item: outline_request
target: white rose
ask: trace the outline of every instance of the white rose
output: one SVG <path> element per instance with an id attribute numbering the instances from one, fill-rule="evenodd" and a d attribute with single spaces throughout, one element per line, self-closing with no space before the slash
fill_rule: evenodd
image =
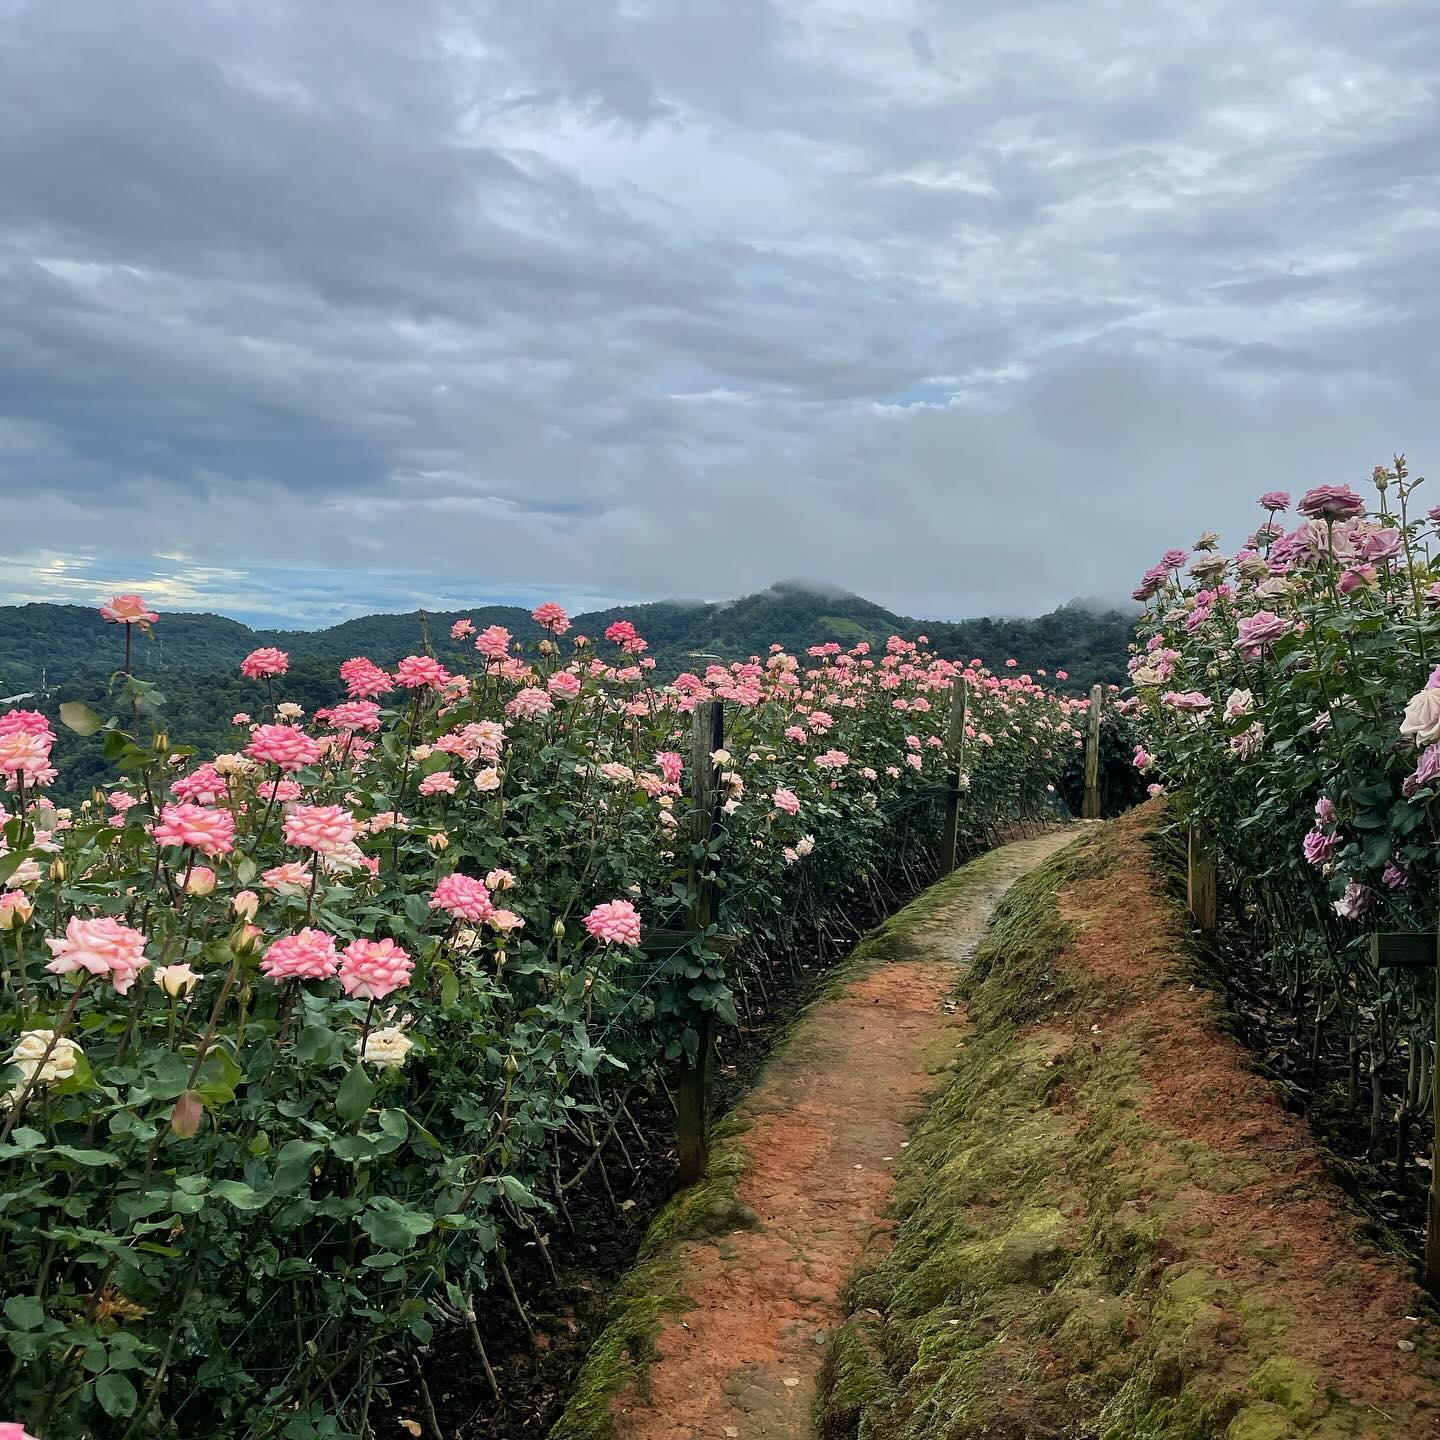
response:
<path id="1" fill-rule="evenodd" d="M 398 1027 L 392 1026 L 372 1031 L 366 1039 L 362 1059 L 383 1069 L 401 1068 L 414 1044 Z"/>
<path id="2" fill-rule="evenodd" d="M 56 1039 L 52 1030 L 38 1029 L 21 1032 L 8 1061 L 19 1068 L 25 1081 L 34 1077 L 37 1083 L 44 1085 L 67 1079 L 74 1073 L 78 1059 L 82 1053 L 78 1045 L 64 1036 Z M 54 1047 L 41 1069 L 41 1062 L 53 1039 Z"/>
<path id="3" fill-rule="evenodd" d="M 1427 688 L 1414 695 L 1408 703 L 1398 732 L 1403 736 L 1412 737 L 1418 746 L 1426 746 L 1440 739 L 1440 689 Z"/>
<path id="4" fill-rule="evenodd" d="M 180 963 L 155 968 L 152 979 L 171 998 L 188 995 L 201 977 L 188 963 Z"/>

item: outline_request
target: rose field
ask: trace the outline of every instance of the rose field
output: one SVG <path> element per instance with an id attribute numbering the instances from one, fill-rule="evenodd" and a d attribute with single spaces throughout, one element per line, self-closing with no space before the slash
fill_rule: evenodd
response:
<path id="1" fill-rule="evenodd" d="M 1064 815 L 1053 793 L 1081 741 L 1087 706 L 1018 671 L 937 659 L 920 640 L 784 651 L 659 681 L 636 627 L 622 620 L 587 640 L 554 604 L 533 612 L 547 638 L 531 645 L 463 620 L 389 669 L 357 656 L 339 667 L 348 698 L 308 714 L 286 699 L 287 654 L 259 648 L 240 666 L 254 696 L 223 754 L 198 754 L 168 729 L 159 692 L 131 673 L 134 647 L 165 618 L 125 594 L 100 609 L 116 640 L 111 691 L 62 707 L 59 720 L 111 765 L 115 783 L 67 805 L 54 800 L 53 717 L 19 707 L 0 714 L 0 968 L 4 982 L 0 1199 L 6 1435 L 311 1437 L 397 1434 L 396 1407 L 435 1433 L 423 1354 L 456 1338 L 499 1406 L 507 1378 L 485 1347 L 498 1330 L 527 1329 L 557 1227 L 618 1223 L 619 1171 L 675 1163 L 670 1129 L 704 1075 L 714 1033 L 722 1049 L 807 966 L 932 881 L 946 802 L 961 854 L 985 849 L 1017 821 Z M 1280 936 L 1274 974 L 1296 998 L 1348 1016 L 1375 1068 L 1411 1065 L 1414 1114 L 1430 1087 L 1423 988 L 1380 986 L 1348 940 L 1367 907 L 1419 915 L 1435 883 L 1425 843 L 1440 730 L 1440 690 L 1416 690 L 1440 637 L 1417 566 L 1424 530 L 1400 518 L 1322 520 L 1241 565 L 1233 587 L 1206 572 L 1204 600 L 1165 571 L 1141 691 L 1155 716 L 1154 763 L 1244 852 L 1268 855 L 1255 892 Z M 1319 916 L 1328 948 L 1314 957 L 1298 942 Z M 1296 813 L 1324 799 L 1312 838 L 1296 833 Z M 1392 779 L 1419 765 L 1404 797 L 1390 798 Z M 633 1159 L 658 1125 L 658 1155 Z"/>
<path id="2" fill-rule="evenodd" d="M 557 604 L 538 606 L 529 638 L 461 617 L 435 635 L 420 615 L 409 655 L 343 660 L 331 703 L 300 705 L 288 651 L 260 644 L 237 665 L 246 698 L 219 753 L 185 744 L 140 656 L 167 618 L 123 593 L 87 619 L 115 651 L 109 686 L 0 710 L 1 1244 L 5 1282 L 0 1440 L 137 1440 L 148 1437 L 692 1440 L 749 1435 L 838 1440 L 1384 1437 L 1438 1433 L 1440 1349 L 1417 1275 L 1440 1294 L 1440 1209 L 1433 1176 L 1440 801 L 1440 518 L 1400 457 L 1374 472 L 1370 498 L 1343 484 L 1261 496 L 1259 524 L 1234 555 L 1208 533 L 1143 575 L 1126 693 L 1065 694 L 1066 673 L 942 657 L 925 638 L 811 644 L 673 672 L 624 617 L 584 633 Z M 109 778 L 88 793 L 65 776 L 66 761 Z"/>

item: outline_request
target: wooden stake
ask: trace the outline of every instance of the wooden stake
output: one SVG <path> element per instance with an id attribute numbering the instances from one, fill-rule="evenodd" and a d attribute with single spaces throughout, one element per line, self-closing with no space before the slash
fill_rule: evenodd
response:
<path id="1" fill-rule="evenodd" d="M 947 755 L 950 762 L 945 816 L 940 851 L 940 875 L 945 875 L 955 871 L 958 861 L 958 831 L 961 791 L 961 778 L 964 768 L 965 734 L 968 703 L 968 678 L 963 672 L 952 688 L 947 747 Z"/>
<path id="2" fill-rule="evenodd" d="M 1103 686 L 1094 684 L 1091 691 L 1085 765 L 1085 787 L 1082 809 L 1082 819 L 1101 819 L 1099 751 Z"/>
<path id="3" fill-rule="evenodd" d="M 698 1046 L 695 1060 L 682 1065 L 677 1094 L 679 1181 L 682 1187 L 697 1183 L 703 1176 L 708 1160 L 707 1112 L 711 1053 L 713 1046 L 713 1020 L 707 1011 L 697 1021 Z M 691 839 L 696 846 L 709 846 L 718 834 L 721 811 L 716 767 L 711 756 L 723 746 L 723 702 L 711 700 L 696 705 L 693 715 L 691 767 L 692 786 Z M 707 855 L 692 864 L 690 925 L 693 930 L 703 931 L 716 922 L 718 905 L 715 883 L 710 875 Z"/>
<path id="4" fill-rule="evenodd" d="M 1212 932 L 1217 926 L 1217 887 L 1216 868 L 1213 853 L 1200 825 L 1192 822 L 1189 833 L 1187 884 L 1187 906 L 1195 924 L 1201 931 Z"/>

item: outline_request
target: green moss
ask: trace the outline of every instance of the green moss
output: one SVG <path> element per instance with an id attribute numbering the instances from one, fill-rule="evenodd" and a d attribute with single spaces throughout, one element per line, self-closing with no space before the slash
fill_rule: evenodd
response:
<path id="1" fill-rule="evenodd" d="M 1222 1435 L 1237 1406 L 1229 1396 L 1208 1401 L 1192 1391 L 1175 1394 L 1166 1393 L 1156 1387 L 1153 1376 L 1143 1367 L 1128 1379 L 1099 1415 L 1095 1429 L 1101 1440 L 1213 1440 Z"/>
<path id="2" fill-rule="evenodd" d="M 1225 1440 L 1292 1440 L 1302 1434 L 1293 1424 L 1287 1411 L 1282 1406 L 1261 1402 L 1247 1406 L 1236 1415 L 1224 1432 Z"/>
<path id="3" fill-rule="evenodd" d="M 1088 848 L 1083 840 L 1053 856 L 1015 884 L 1000 903 L 984 942 L 979 946 L 961 988 L 974 1024 L 983 1031 L 1002 1025 L 1017 1029 L 1059 1006 L 1068 994 L 1054 964 L 1074 931 L 1070 923 L 1061 917 L 1055 896 L 1075 862 L 1074 853 Z"/>
<path id="4" fill-rule="evenodd" d="M 1248 1387 L 1260 1398 L 1283 1407 L 1287 1413 L 1298 1418 L 1312 1416 L 1324 1403 L 1322 1386 L 1315 1372 L 1286 1354 L 1277 1353 L 1269 1356 L 1249 1378 Z"/>
<path id="5" fill-rule="evenodd" d="M 820 1440 L 888 1440 L 894 1433 L 889 1411 L 895 1390 L 876 1346 L 876 1327 L 862 1319 L 849 1323 L 838 1333 L 827 1350 L 819 1388 L 826 1402 L 815 1414 L 815 1427 Z"/>

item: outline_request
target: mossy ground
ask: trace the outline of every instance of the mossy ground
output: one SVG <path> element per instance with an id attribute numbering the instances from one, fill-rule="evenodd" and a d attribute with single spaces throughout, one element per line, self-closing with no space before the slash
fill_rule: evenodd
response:
<path id="1" fill-rule="evenodd" d="M 1121 1440 L 1332 1440 L 1440 1436 L 1440 1356 L 1428 1330 L 1404 1319 L 1416 1303 L 1405 1275 L 1361 1246 L 1337 1195 L 1305 1158 L 1303 1138 L 1281 1129 L 1245 1076 L 1243 1057 L 1209 1025 L 1207 999 L 1193 992 L 1177 919 L 1148 868 L 1144 816 L 1098 830 L 1021 879 L 1006 897 L 962 987 L 974 1026 L 954 1079 L 915 1134 L 896 1174 L 894 1248 L 848 1286 L 849 1318 L 830 1345 L 815 1412 L 822 1440 L 968 1440 L 973 1437 Z M 1156 1101 L 1157 1075 L 1183 1078 L 1188 1066 L 1202 1092 L 1184 1112 L 1192 1120 L 1214 1105 L 1216 1124 L 1173 1123 Z"/>

